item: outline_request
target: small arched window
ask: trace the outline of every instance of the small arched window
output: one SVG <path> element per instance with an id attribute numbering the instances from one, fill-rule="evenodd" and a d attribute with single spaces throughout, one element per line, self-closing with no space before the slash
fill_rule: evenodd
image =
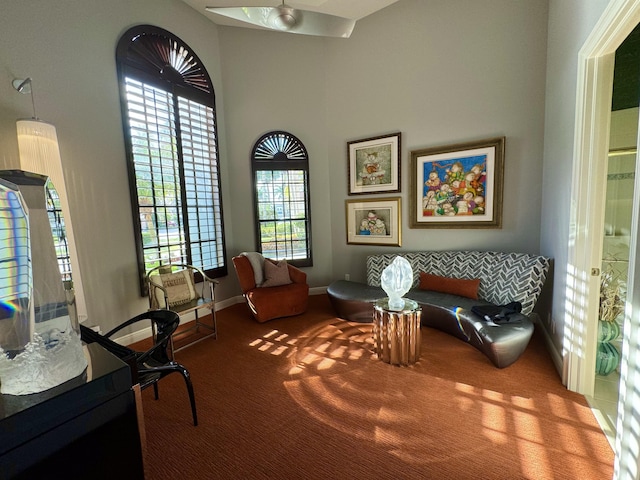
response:
<path id="1" fill-rule="evenodd" d="M 146 293 L 146 272 L 160 264 L 173 263 L 186 263 L 198 266 L 212 277 L 227 275 L 222 211 L 216 115 L 214 90 L 208 73 L 194 51 L 180 39 L 166 30 L 150 25 L 141 25 L 129 29 L 120 39 L 116 51 L 131 195 L 142 293 Z"/>
<path id="2" fill-rule="evenodd" d="M 272 131 L 262 136 L 255 144 L 251 155 L 254 186 L 254 197 L 257 244 L 256 248 L 266 257 L 276 259 L 286 259 L 292 264 L 298 266 L 312 266 L 310 197 L 309 192 L 309 161 L 306 148 L 298 138 L 288 132 L 280 131 Z"/>

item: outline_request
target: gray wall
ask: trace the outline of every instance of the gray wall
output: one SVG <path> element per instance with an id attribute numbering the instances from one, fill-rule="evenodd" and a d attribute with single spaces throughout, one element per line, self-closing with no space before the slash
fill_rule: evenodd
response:
<path id="1" fill-rule="evenodd" d="M 549 22 L 547 64 L 545 131 L 542 208 L 544 216 L 540 226 L 540 252 L 555 259 L 555 273 L 553 285 L 553 299 L 549 314 L 541 318 L 559 354 L 562 349 L 562 339 L 565 320 L 564 315 L 569 241 L 570 211 L 572 203 L 571 193 L 576 103 L 578 53 L 607 5 L 608 0 L 593 0 L 586 2 L 579 0 L 551 0 L 549 5 Z"/>
<path id="2" fill-rule="evenodd" d="M 330 181 L 327 157 L 327 92 L 325 78 L 325 48 L 324 39 L 317 37 L 270 32 L 241 28 L 228 27 L 220 29 L 223 80 L 225 93 L 229 183 L 228 190 L 232 192 L 233 202 L 224 212 L 234 219 L 234 243 L 227 243 L 230 255 L 256 250 L 255 225 L 253 219 L 253 195 L 250 156 L 252 149 L 258 138 L 269 131 L 284 130 L 294 134 L 306 147 L 309 155 L 311 207 L 314 266 L 306 270 L 310 286 L 327 285 L 331 279 L 332 247 L 330 232 L 337 215 L 330 209 Z"/>
<path id="3" fill-rule="evenodd" d="M 249 157 L 251 147 L 260 134 L 273 129 L 288 129 L 306 144 L 311 158 L 314 267 L 308 270 L 311 285 L 324 285 L 349 273 L 352 280 L 365 281 L 365 260 L 367 254 L 388 251 L 432 249 L 469 249 L 538 252 L 541 190 L 547 10 L 545 2 L 514 2 L 510 0 L 459 2 L 436 0 L 403 0 L 358 22 L 350 39 L 300 38 L 292 35 L 235 28 L 221 28 L 228 150 L 232 173 L 235 252 L 253 247 L 254 230 L 250 220 L 239 225 L 237 221 L 252 212 Z M 501 136 L 507 136 L 505 170 L 505 205 L 502 229 L 462 230 L 409 229 L 409 154 L 414 149 Z M 347 141 L 401 130 L 402 134 L 401 170 L 402 174 L 402 247 L 346 245 L 345 199 L 397 196 L 393 194 L 350 197 L 347 192 Z"/>
<path id="4" fill-rule="evenodd" d="M 69 0 L 50 2 L 33 0 L 15 1 L 1 0 L 0 31 L 0 168 L 19 168 L 15 120 L 32 116 L 31 99 L 14 91 L 11 83 L 14 78 L 32 77 L 38 117 L 56 126 L 77 243 L 89 319 L 106 329 L 147 309 L 149 304 L 139 293 L 133 226 L 124 148 L 121 113 L 115 64 L 115 45 L 124 31 L 135 24 L 150 23 L 170 30 L 193 48 L 206 66 L 216 89 L 219 108 L 224 111 L 217 27 L 182 2 L 174 0 Z M 219 120 L 221 136 L 224 140 L 224 115 Z M 229 240 L 233 242 L 231 220 L 228 216 Z M 228 171 L 223 165 L 223 183 L 227 183 Z M 225 203 L 230 204 L 229 189 L 225 189 Z M 226 158 L 224 142 L 222 142 L 222 157 Z M 227 296 L 236 290 L 228 287 Z"/>
<path id="5" fill-rule="evenodd" d="M 547 12 L 546 1 L 481 0 L 467 1 L 431 0 L 402 0 L 358 22 L 351 39 L 328 39 L 216 26 L 179 0 L 60 0 L 53 2 L 0 0 L 0 169 L 17 167 L 16 118 L 31 117 L 31 101 L 11 88 L 12 78 L 32 76 L 39 116 L 57 126 L 76 232 L 89 317 L 106 328 L 147 308 L 146 300 L 138 296 L 135 251 L 113 49 L 120 35 L 131 25 L 148 22 L 172 31 L 192 47 L 208 69 L 216 89 L 219 120 L 225 218 L 229 256 L 255 247 L 249 155 L 255 140 L 267 130 L 288 129 L 306 144 L 311 162 L 314 267 L 306 269 L 311 286 L 323 286 L 349 272 L 353 280 L 364 280 L 366 255 L 373 252 L 430 249 L 470 249 L 538 252 L 541 215 Z M 499 136 L 506 135 L 503 229 L 410 230 L 409 226 L 409 152 L 416 149 Z M 397 131 L 402 131 L 402 248 L 347 245 L 344 214 L 347 195 L 346 141 Z M 224 300 L 240 293 L 232 268 L 219 287 L 219 298 Z"/>
<path id="6" fill-rule="evenodd" d="M 539 251 L 538 228 L 540 221 L 547 9 L 544 1 L 515 2 L 511 0 L 452 1 L 434 0 L 403 0 L 358 23 L 349 42 L 330 42 L 327 55 L 328 113 L 329 129 L 328 136 L 332 210 L 337 217 L 333 227 L 333 275 L 337 278 L 349 272 L 352 279 L 364 279 L 364 262 L 367 254 L 386 252 L 394 248 L 346 245 L 345 221 L 339 216 L 347 196 L 346 141 L 398 130 L 402 132 L 402 251 L 461 249 L 499 250 L 535 253 Z M 506 140 L 503 229 L 409 229 L 410 150 L 483 139 L 505 135 Z"/>

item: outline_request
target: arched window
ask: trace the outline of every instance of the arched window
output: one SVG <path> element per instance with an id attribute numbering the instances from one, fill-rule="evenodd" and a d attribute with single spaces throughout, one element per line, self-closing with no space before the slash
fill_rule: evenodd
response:
<path id="1" fill-rule="evenodd" d="M 170 32 L 154 26 L 142 25 L 129 29 L 120 39 L 116 52 L 131 195 L 138 256 L 141 291 L 146 294 L 146 272 L 162 263 L 187 263 L 201 267 L 209 276 L 218 277 L 227 274 L 220 184 L 215 97 L 210 77 L 199 59 L 189 46 Z"/>
<path id="2" fill-rule="evenodd" d="M 286 259 L 292 264 L 298 266 L 312 266 L 310 201 L 309 188 L 309 163 L 306 148 L 295 135 L 282 131 L 272 131 L 262 136 L 254 146 L 251 157 L 255 191 L 254 198 L 257 241 L 257 249 L 266 257 L 276 259 Z"/>

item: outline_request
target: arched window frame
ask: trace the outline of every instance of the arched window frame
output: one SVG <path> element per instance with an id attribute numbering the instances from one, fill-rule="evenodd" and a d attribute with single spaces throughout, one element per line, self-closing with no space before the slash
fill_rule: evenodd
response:
<path id="1" fill-rule="evenodd" d="M 254 145 L 251 156 L 252 173 L 254 190 L 254 216 L 256 227 L 256 249 L 268 258 L 285 259 L 293 265 L 300 267 L 313 266 L 312 250 L 309 166 L 309 157 L 305 146 L 296 136 L 284 131 L 271 131 L 261 136 Z"/>
<path id="2" fill-rule="evenodd" d="M 123 34 L 117 45 L 116 56 L 133 216 L 141 294 L 147 295 L 146 273 L 156 265 L 170 263 L 188 263 L 200 267 L 210 276 L 216 278 L 227 274 L 219 158 L 217 118 L 213 85 L 204 65 L 190 47 L 175 35 L 161 28 L 150 25 L 137 25 Z"/>

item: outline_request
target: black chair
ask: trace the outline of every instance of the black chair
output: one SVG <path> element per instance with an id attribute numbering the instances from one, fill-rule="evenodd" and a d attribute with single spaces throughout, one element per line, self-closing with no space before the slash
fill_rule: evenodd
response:
<path id="1" fill-rule="evenodd" d="M 182 365 L 170 359 L 168 353 L 171 336 L 179 326 L 180 318 L 178 314 L 169 310 L 152 310 L 141 314 L 125 322 L 106 333 L 102 335 L 80 324 L 82 342 L 88 343 L 97 343 L 130 365 L 132 370 L 133 384 L 139 383 L 142 390 L 153 385 L 155 398 L 158 399 L 158 381 L 171 373 L 180 373 L 184 378 L 188 392 L 191 406 L 194 426 L 197 426 L 197 417 L 194 391 L 188 370 Z M 136 351 L 117 343 L 109 338 L 116 332 L 137 322 L 149 320 L 157 331 L 154 345 L 148 350 L 144 352 Z"/>

